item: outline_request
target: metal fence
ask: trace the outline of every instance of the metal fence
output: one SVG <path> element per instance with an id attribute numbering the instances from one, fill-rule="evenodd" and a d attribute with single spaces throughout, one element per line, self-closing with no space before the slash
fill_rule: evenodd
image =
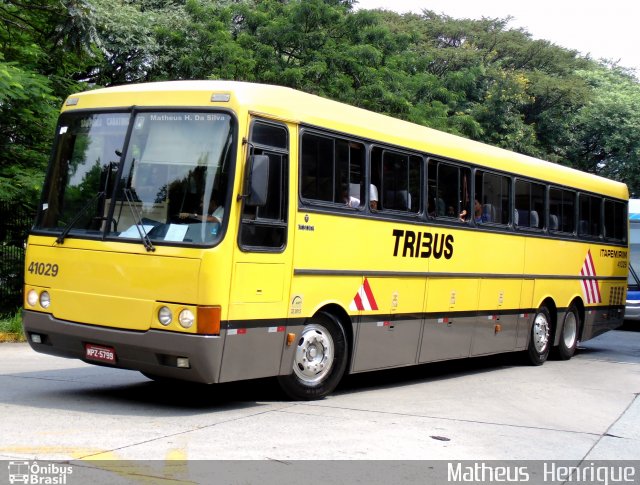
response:
<path id="1" fill-rule="evenodd" d="M 15 311 L 22 303 L 25 245 L 28 233 L 34 219 L 34 210 L 20 204 L 0 202 L 0 313 Z"/>

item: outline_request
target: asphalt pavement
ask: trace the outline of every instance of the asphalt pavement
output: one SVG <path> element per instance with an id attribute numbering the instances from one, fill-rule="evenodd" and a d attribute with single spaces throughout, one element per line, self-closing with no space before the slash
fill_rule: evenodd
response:
<path id="1" fill-rule="evenodd" d="M 565 460 L 581 463 L 592 460 L 640 460 L 640 331 L 612 331 L 582 345 L 571 361 L 549 361 L 539 367 L 522 365 L 517 355 L 501 355 L 349 376 L 334 393 L 320 402 L 291 402 L 286 399 L 272 379 L 209 386 L 167 386 L 153 382 L 135 372 L 88 365 L 78 361 L 37 354 L 24 343 L 0 343 L 0 460 L 20 460 L 61 463 L 101 462 L 105 460 L 129 460 L 185 463 L 200 460 L 252 460 L 278 462 L 302 460 Z"/>

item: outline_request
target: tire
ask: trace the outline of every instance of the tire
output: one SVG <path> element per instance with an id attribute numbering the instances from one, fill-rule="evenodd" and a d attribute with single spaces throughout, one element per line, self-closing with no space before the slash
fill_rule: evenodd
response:
<path id="1" fill-rule="evenodd" d="M 545 306 L 541 306 L 536 312 L 530 333 L 530 337 L 528 347 L 526 351 L 527 362 L 532 365 L 536 366 L 541 365 L 547 360 L 552 342 L 551 341 L 551 318 L 549 310 Z"/>
<path id="2" fill-rule="evenodd" d="M 347 362 L 346 339 L 343 327 L 335 317 L 327 313 L 321 312 L 310 319 L 303 329 L 298 341 L 293 361 L 292 374 L 277 377 L 281 387 L 288 396 L 295 400 L 310 400 L 321 399 L 333 391 L 340 381 L 345 371 Z"/>
<path id="3" fill-rule="evenodd" d="M 579 314 L 576 307 L 573 303 L 569 308 L 564 318 L 562 329 L 558 346 L 554 350 L 554 356 L 561 360 L 569 360 L 575 353 L 578 340 L 578 336 L 581 324 Z"/>

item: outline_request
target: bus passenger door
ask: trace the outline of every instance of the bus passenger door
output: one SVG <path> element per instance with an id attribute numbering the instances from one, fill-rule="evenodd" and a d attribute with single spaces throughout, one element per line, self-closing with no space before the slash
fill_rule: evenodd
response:
<path id="1" fill-rule="evenodd" d="M 268 159 L 268 193 L 265 205 L 249 205 L 244 198 L 242 203 L 230 296 L 228 328 L 226 332 L 220 378 L 221 382 L 278 375 L 286 331 L 287 300 L 291 270 L 291 251 L 289 243 L 289 201 L 289 156 L 288 151 L 289 133 L 285 124 L 255 119 L 251 121 L 248 155 L 266 155 Z"/>

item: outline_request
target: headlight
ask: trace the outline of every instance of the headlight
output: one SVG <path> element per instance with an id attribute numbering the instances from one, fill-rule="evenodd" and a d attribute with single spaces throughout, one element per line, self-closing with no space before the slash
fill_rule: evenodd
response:
<path id="1" fill-rule="evenodd" d="M 32 289 L 28 292 L 27 297 L 27 303 L 32 307 L 36 305 L 38 301 L 38 293 L 34 290 Z"/>
<path id="2" fill-rule="evenodd" d="M 40 305 L 45 309 L 49 307 L 51 302 L 50 299 L 50 295 L 47 291 L 43 291 L 40 295 L 39 302 L 40 300 Z"/>
<path id="3" fill-rule="evenodd" d="M 195 318 L 194 314 L 189 309 L 185 309 L 180 312 L 179 317 L 179 322 L 183 328 L 189 328 L 193 325 Z"/>
<path id="4" fill-rule="evenodd" d="M 169 325 L 172 321 L 172 313 L 171 311 L 168 307 L 164 306 L 159 309 L 158 314 L 158 319 L 161 324 L 165 326 Z"/>

